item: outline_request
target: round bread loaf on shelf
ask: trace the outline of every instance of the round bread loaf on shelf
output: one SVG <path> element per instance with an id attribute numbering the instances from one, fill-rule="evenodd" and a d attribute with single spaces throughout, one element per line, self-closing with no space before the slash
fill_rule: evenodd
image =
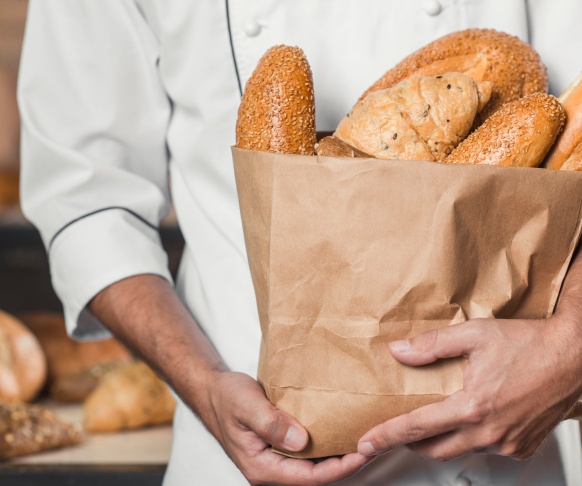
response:
<path id="1" fill-rule="evenodd" d="M 42 349 L 36 337 L 16 318 L 0 310 L 0 400 L 7 401 L 28 401 L 34 398 L 44 385 L 47 373 L 46 359 Z"/>
<path id="2" fill-rule="evenodd" d="M 296 47 L 280 45 L 271 48 L 264 54 L 246 85 L 239 109 L 236 130 L 236 146 L 245 149 L 287 154 L 313 155 L 316 141 L 315 110 L 312 74 L 309 64 L 302 50 Z"/>
<path id="3" fill-rule="evenodd" d="M 445 163 L 464 164 L 484 164 L 506 166 L 536 167 L 540 165 L 564 125 L 565 119 L 565 114 L 559 102 L 554 96 L 543 93 L 534 93 L 516 101 L 506 104 L 474 132 L 469 135 L 445 160 Z"/>
<path id="4" fill-rule="evenodd" d="M 490 29 L 469 29 L 444 36 L 413 53 L 387 72 L 362 95 L 360 102 L 371 92 L 395 86 L 403 80 L 415 76 L 430 76 L 441 75 L 447 72 L 463 72 L 478 82 L 489 81 L 494 83 L 490 101 L 476 117 L 474 127 L 478 126 L 486 119 L 507 103 L 536 92 L 547 92 L 548 88 L 547 72 L 538 54 L 527 44 L 513 36 Z"/>

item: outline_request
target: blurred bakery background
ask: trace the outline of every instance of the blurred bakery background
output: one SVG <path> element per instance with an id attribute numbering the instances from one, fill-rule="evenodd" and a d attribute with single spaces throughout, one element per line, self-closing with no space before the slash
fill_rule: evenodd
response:
<path id="1" fill-rule="evenodd" d="M 66 335 L 61 305 L 51 286 L 47 257 L 38 232 L 23 216 L 19 204 L 19 118 L 16 97 L 18 68 L 26 18 L 27 0 L 0 0 L 0 485 L 68 485 L 160 485 L 169 456 L 172 436 L 171 427 L 174 401 L 165 384 L 146 366 L 115 340 L 78 344 Z M 183 239 L 173 213 L 162 223 L 161 237 L 169 258 L 170 270 L 175 275 L 183 247 Z"/>

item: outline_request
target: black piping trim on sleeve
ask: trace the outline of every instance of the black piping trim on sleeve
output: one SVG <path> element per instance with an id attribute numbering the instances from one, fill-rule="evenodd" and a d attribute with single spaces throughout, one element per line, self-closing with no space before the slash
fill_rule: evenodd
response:
<path id="1" fill-rule="evenodd" d="M 119 207 L 113 206 L 99 209 L 86 214 L 79 217 L 69 222 L 59 229 L 53 236 L 50 241 L 47 249 L 47 253 L 49 252 L 56 238 L 67 228 L 77 222 L 83 219 L 96 214 L 102 212 L 110 210 L 123 210 L 129 213 L 141 221 L 148 226 L 156 231 L 160 230 L 155 226 L 133 211 L 127 208 L 123 207 Z"/>
<path id="2" fill-rule="evenodd" d="M 226 11 L 227 23 L 229 38 L 231 49 L 234 65 L 237 80 L 240 94 L 242 98 L 243 92 L 239 73 L 236 59 L 235 54 L 233 40 L 232 36 L 230 19 L 229 8 L 229 1 L 225 0 L 226 6 Z"/>

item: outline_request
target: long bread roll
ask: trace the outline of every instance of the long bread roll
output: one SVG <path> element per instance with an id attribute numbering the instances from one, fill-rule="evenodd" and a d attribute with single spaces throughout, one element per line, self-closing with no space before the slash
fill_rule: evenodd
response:
<path id="1" fill-rule="evenodd" d="M 559 102 L 554 96 L 543 93 L 536 93 L 505 105 L 469 136 L 445 159 L 445 163 L 466 164 L 487 164 L 491 165 L 535 167 L 539 166 L 565 123 L 565 114 Z"/>
<path id="2" fill-rule="evenodd" d="M 544 167 L 551 169 L 574 170 L 582 171 L 582 72 L 576 79 L 562 94 L 559 99 L 566 114 L 566 121 L 564 129 L 549 152 L 544 162 Z"/>
<path id="3" fill-rule="evenodd" d="M 280 45 L 271 48 L 264 54 L 246 85 L 239 110 L 236 128 L 236 146 L 245 149 L 287 154 L 313 155 L 316 141 L 315 110 L 312 74 L 309 64 L 302 50 L 298 48 Z"/>
<path id="4" fill-rule="evenodd" d="M 444 36 L 413 53 L 387 72 L 362 95 L 360 102 L 371 92 L 395 86 L 403 80 L 412 77 L 441 75 L 447 72 L 459 72 L 467 74 L 477 82 L 490 81 L 495 83 L 490 101 L 476 117 L 474 127 L 478 126 L 506 103 L 536 92 L 547 92 L 548 88 L 547 72 L 538 55 L 529 45 L 508 34 L 488 29 L 469 29 Z"/>

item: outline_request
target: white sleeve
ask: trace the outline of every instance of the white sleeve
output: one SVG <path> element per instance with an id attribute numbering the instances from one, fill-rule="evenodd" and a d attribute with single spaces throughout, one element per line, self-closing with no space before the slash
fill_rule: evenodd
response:
<path id="1" fill-rule="evenodd" d="M 558 97 L 582 70 L 582 37 L 580 33 L 580 22 L 582 18 L 582 0 L 527 0 L 528 11 L 529 39 L 531 45 L 540 55 L 542 60 L 547 67 L 548 71 L 550 93 Z"/>
<path id="2" fill-rule="evenodd" d="M 135 3 L 128 0 L 30 0 L 18 85 L 18 98 L 22 122 L 21 181 L 21 197 L 24 214 L 39 229 L 48 253 L 53 285 L 64 306 L 67 329 L 76 339 L 95 339 L 110 336 L 107 331 L 85 306 L 97 293 L 114 282 L 138 274 L 157 274 L 172 282 L 167 266 L 167 256 L 162 247 L 157 229 L 160 221 L 169 212 L 168 161 L 165 136 L 171 113 L 170 103 L 161 84 L 157 66 L 159 43 Z"/>

